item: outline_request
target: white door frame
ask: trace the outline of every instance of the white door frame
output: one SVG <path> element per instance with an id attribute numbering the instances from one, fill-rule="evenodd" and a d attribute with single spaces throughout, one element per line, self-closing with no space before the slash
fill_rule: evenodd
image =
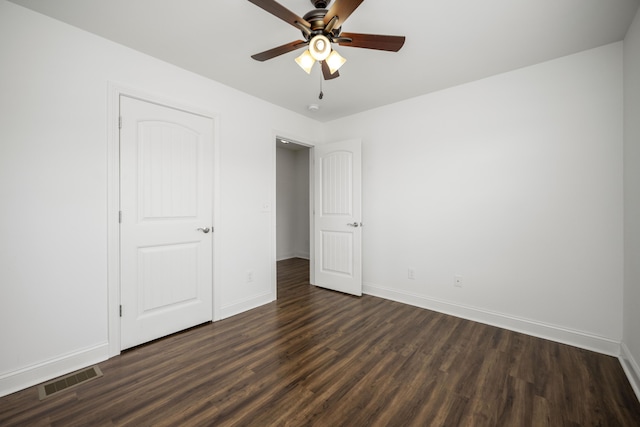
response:
<path id="1" fill-rule="evenodd" d="M 291 135 L 286 132 L 274 130 L 272 136 L 273 181 L 272 206 L 274 206 L 273 213 L 271 220 L 272 240 L 272 252 L 271 256 L 272 264 L 272 287 L 274 299 L 277 299 L 277 199 L 276 195 L 277 187 L 277 148 L 276 139 L 284 139 L 293 143 L 310 148 L 309 149 L 309 203 L 310 227 L 309 231 L 310 235 L 310 283 L 314 283 L 314 228 L 314 156 L 316 143 L 306 141 L 306 138 Z"/>
<path id="2" fill-rule="evenodd" d="M 213 155 L 213 217 L 210 222 L 217 231 L 216 221 L 219 217 L 219 143 L 219 116 L 201 108 L 183 104 L 163 97 L 146 93 L 136 89 L 109 82 L 108 87 L 107 142 L 108 149 L 107 164 L 108 168 L 107 175 L 107 284 L 108 355 L 110 358 L 119 355 L 121 351 L 119 310 L 120 304 L 120 229 L 119 222 L 120 200 L 120 155 L 119 120 L 120 112 L 119 101 L 121 95 L 203 116 L 213 120 L 214 128 Z M 213 299 L 212 304 L 214 321 L 219 320 L 221 311 L 219 293 L 216 283 L 220 283 L 217 277 L 219 273 L 216 267 L 216 258 L 219 243 L 214 231 L 213 240 Z"/>

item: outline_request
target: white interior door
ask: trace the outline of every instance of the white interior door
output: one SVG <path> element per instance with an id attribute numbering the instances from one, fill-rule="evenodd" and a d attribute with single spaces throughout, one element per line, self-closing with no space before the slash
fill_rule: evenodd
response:
<path id="1" fill-rule="evenodd" d="M 120 134 L 121 169 L 120 184 L 121 228 L 121 349 L 127 348 L 212 320 L 213 217 L 212 213 L 213 185 L 213 119 L 125 96 L 120 96 L 121 127 Z"/>
<path id="2" fill-rule="evenodd" d="M 323 287 L 359 296 L 362 294 L 362 255 L 361 242 L 362 238 L 361 207 L 361 140 L 353 140 L 315 146 L 314 179 L 314 284 Z"/>

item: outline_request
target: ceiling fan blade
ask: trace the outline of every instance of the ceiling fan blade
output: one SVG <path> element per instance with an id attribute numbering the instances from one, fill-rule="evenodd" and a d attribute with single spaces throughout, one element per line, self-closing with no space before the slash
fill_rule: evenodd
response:
<path id="1" fill-rule="evenodd" d="M 350 38 L 352 42 L 342 41 L 338 41 L 339 45 L 343 46 L 363 48 L 379 50 L 396 52 L 400 50 L 404 44 L 405 40 L 405 36 L 395 36 L 371 34 L 351 33 L 341 33 L 340 38 Z"/>
<path id="2" fill-rule="evenodd" d="M 248 0 L 252 3 L 268 12 L 273 15 L 292 25 L 297 27 L 296 22 L 298 22 L 309 28 L 311 27 L 310 23 L 301 17 L 297 15 L 277 2 L 273 0 Z"/>
<path id="3" fill-rule="evenodd" d="M 338 16 L 338 22 L 333 26 L 338 29 L 347 19 L 351 14 L 364 0 L 335 0 L 332 6 L 324 17 L 324 21 L 325 27 L 334 17 Z"/>
<path id="4" fill-rule="evenodd" d="M 295 41 L 266 51 L 250 56 L 254 59 L 258 61 L 265 61 L 281 55 L 295 50 L 303 47 L 307 45 L 307 42 L 303 41 Z"/>
<path id="5" fill-rule="evenodd" d="M 339 77 L 339 73 L 337 69 L 336 71 L 332 75 L 329 66 L 326 62 L 327 61 L 321 61 L 321 66 L 323 75 L 325 80 L 330 80 Z"/>

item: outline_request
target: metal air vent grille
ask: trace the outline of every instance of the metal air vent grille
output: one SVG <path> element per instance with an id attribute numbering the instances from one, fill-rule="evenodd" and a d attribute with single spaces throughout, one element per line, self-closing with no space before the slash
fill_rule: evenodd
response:
<path id="1" fill-rule="evenodd" d="M 60 392 L 97 378 L 101 377 L 103 374 L 97 365 L 92 367 L 63 376 L 38 386 L 39 399 L 42 400 Z"/>

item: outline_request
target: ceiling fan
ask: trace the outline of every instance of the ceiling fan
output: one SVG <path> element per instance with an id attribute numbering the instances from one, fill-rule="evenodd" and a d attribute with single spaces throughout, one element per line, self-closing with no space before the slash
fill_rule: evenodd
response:
<path id="1" fill-rule="evenodd" d="M 325 9 L 332 0 L 310 0 L 316 9 L 311 11 L 300 17 L 274 0 L 248 0 L 252 3 L 302 31 L 304 39 L 296 41 L 253 55 L 252 58 L 259 61 L 265 61 L 289 52 L 308 46 L 307 50 L 295 60 L 309 74 L 315 61 L 320 61 L 323 75 L 326 80 L 335 78 L 339 76 L 338 70 L 346 60 L 333 49 L 331 44 L 336 43 L 341 46 L 346 46 L 396 52 L 401 49 L 405 41 L 405 36 L 397 36 L 341 32 L 342 25 L 352 13 L 365 0 L 335 0 L 329 10 Z"/>

